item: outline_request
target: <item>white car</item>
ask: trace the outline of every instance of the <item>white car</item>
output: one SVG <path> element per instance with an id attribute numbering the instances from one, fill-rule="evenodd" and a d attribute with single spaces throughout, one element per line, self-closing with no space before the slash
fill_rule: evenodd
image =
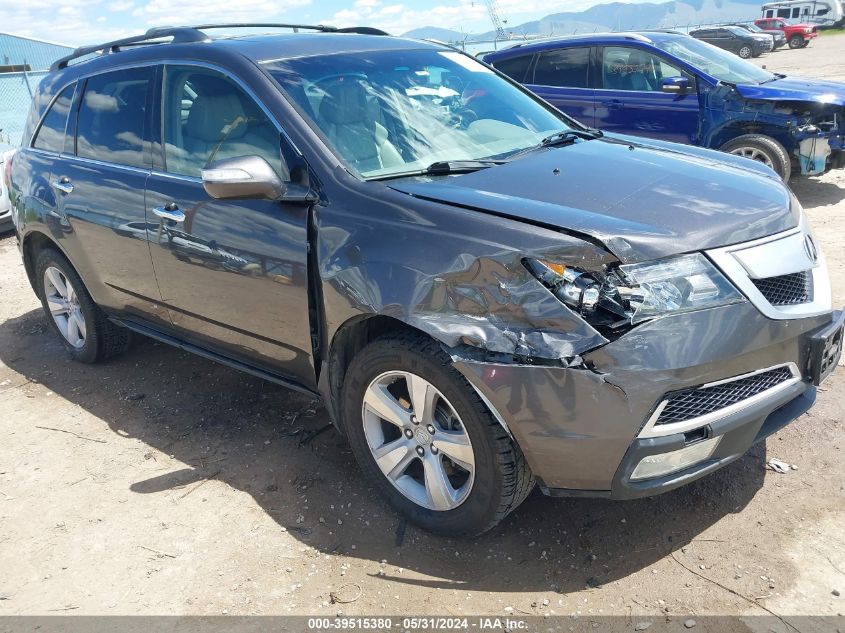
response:
<path id="1" fill-rule="evenodd" d="M 0 144 L 0 234 L 13 228 L 13 223 L 11 211 L 11 203 L 9 198 L 6 174 L 7 173 L 6 164 L 11 160 L 16 148 L 10 145 Z"/>

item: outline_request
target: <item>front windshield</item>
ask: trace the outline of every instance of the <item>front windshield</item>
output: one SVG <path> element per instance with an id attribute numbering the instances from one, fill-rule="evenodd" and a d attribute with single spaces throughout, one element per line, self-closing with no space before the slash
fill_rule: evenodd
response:
<path id="1" fill-rule="evenodd" d="M 267 64 L 268 70 L 328 140 L 342 159 L 365 177 L 380 177 L 423 170 L 435 162 L 502 158 L 537 144 L 552 133 L 569 128 L 565 117 L 535 100 L 472 58 L 455 51 L 424 49 L 420 50 L 391 50 L 335 54 L 274 61 Z"/>
<path id="2" fill-rule="evenodd" d="M 685 61 L 696 68 L 720 81 L 737 84 L 744 84 L 751 83 L 758 84 L 767 82 L 777 78 L 772 73 L 762 69 L 740 58 L 734 54 L 702 41 L 689 37 L 680 37 L 654 42 L 657 47 Z"/>

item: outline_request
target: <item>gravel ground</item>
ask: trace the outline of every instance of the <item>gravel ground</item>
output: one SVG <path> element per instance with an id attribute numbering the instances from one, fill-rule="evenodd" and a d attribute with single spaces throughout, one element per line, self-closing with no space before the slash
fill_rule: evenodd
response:
<path id="1" fill-rule="evenodd" d="M 471 541 L 441 540 L 403 524 L 361 478 L 341 437 L 327 429 L 327 413 L 311 399 L 148 340 L 139 341 L 126 356 L 93 368 L 69 362 L 51 333 L 23 273 L 13 235 L 0 240 L 0 517 L 0 614 L 453 614 L 620 614 L 639 622 L 642 616 L 728 614 L 793 616 L 842 613 L 845 587 L 843 425 L 845 370 L 841 370 L 821 389 L 816 408 L 732 465 L 688 487 L 655 498 L 626 502 L 532 497 L 493 532 Z M 845 173 L 792 181 L 830 261 L 836 304 L 845 306 Z M 845 80 L 842 58 L 845 36 L 822 37 L 805 50 L 776 52 L 757 61 L 771 69 Z M 764 464 L 774 456 L 795 466 L 785 475 L 767 470 Z"/>

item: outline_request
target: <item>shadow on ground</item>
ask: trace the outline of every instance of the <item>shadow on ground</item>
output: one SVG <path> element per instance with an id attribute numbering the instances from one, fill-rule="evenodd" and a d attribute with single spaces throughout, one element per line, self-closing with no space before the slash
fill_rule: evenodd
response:
<path id="1" fill-rule="evenodd" d="M 789 185 L 803 206 L 815 208 L 819 207 L 832 206 L 840 203 L 845 197 L 845 188 L 841 187 L 835 183 L 824 181 L 817 177 L 808 177 L 796 176 L 789 181 Z"/>
<path id="2" fill-rule="evenodd" d="M 87 410 L 123 437 L 133 437 L 185 463 L 185 468 L 130 485 L 136 494 L 159 494 L 212 477 L 251 495 L 277 524 L 319 551 L 340 553 L 374 561 L 386 560 L 385 577 L 398 583 L 489 591 L 571 591 L 604 584 L 640 570 L 690 541 L 725 515 L 742 510 L 763 483 L 765 446 L 757 446 L 749 455 L 713 475 L 684 488 L 655 498 L 624 502 L 581 499 L 549 499 L 536 492 L 500 526 L 482 537 L 464 541 L 437 538 L 403 523 L 362 478 L 342 437 L 329 427 L 326 411 L 314 400 L 147 339 L 138 340 L 127 354 L 98 367 L 70 362 L 38 309 L 0 324 L 0 358 L 9 368 Z M 430 578 L 420 581 L 391 571 L 392 566 L 415 570 Z"/>

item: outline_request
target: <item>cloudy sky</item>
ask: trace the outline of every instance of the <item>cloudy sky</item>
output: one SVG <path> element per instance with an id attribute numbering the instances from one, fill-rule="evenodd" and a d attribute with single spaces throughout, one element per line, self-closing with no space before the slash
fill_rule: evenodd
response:
<path id="1" fill-rule="evenodd" d="M 478 32 L 492 29 L 483 0 L 0 0 L 0 30 L 73 45 L 101 41 L 136 33 L 152 26 L 209 22 L 256 21 L 278 21 L 332 24 L 338 26 L 361 25 L 375 26 L 397 34 L 422 26 L 438 26 L 459 31 Z M 513 25 L 558 11 L 580 10 L 599 3 L 599 0 L 498 0 L 501 16 Z"/>

